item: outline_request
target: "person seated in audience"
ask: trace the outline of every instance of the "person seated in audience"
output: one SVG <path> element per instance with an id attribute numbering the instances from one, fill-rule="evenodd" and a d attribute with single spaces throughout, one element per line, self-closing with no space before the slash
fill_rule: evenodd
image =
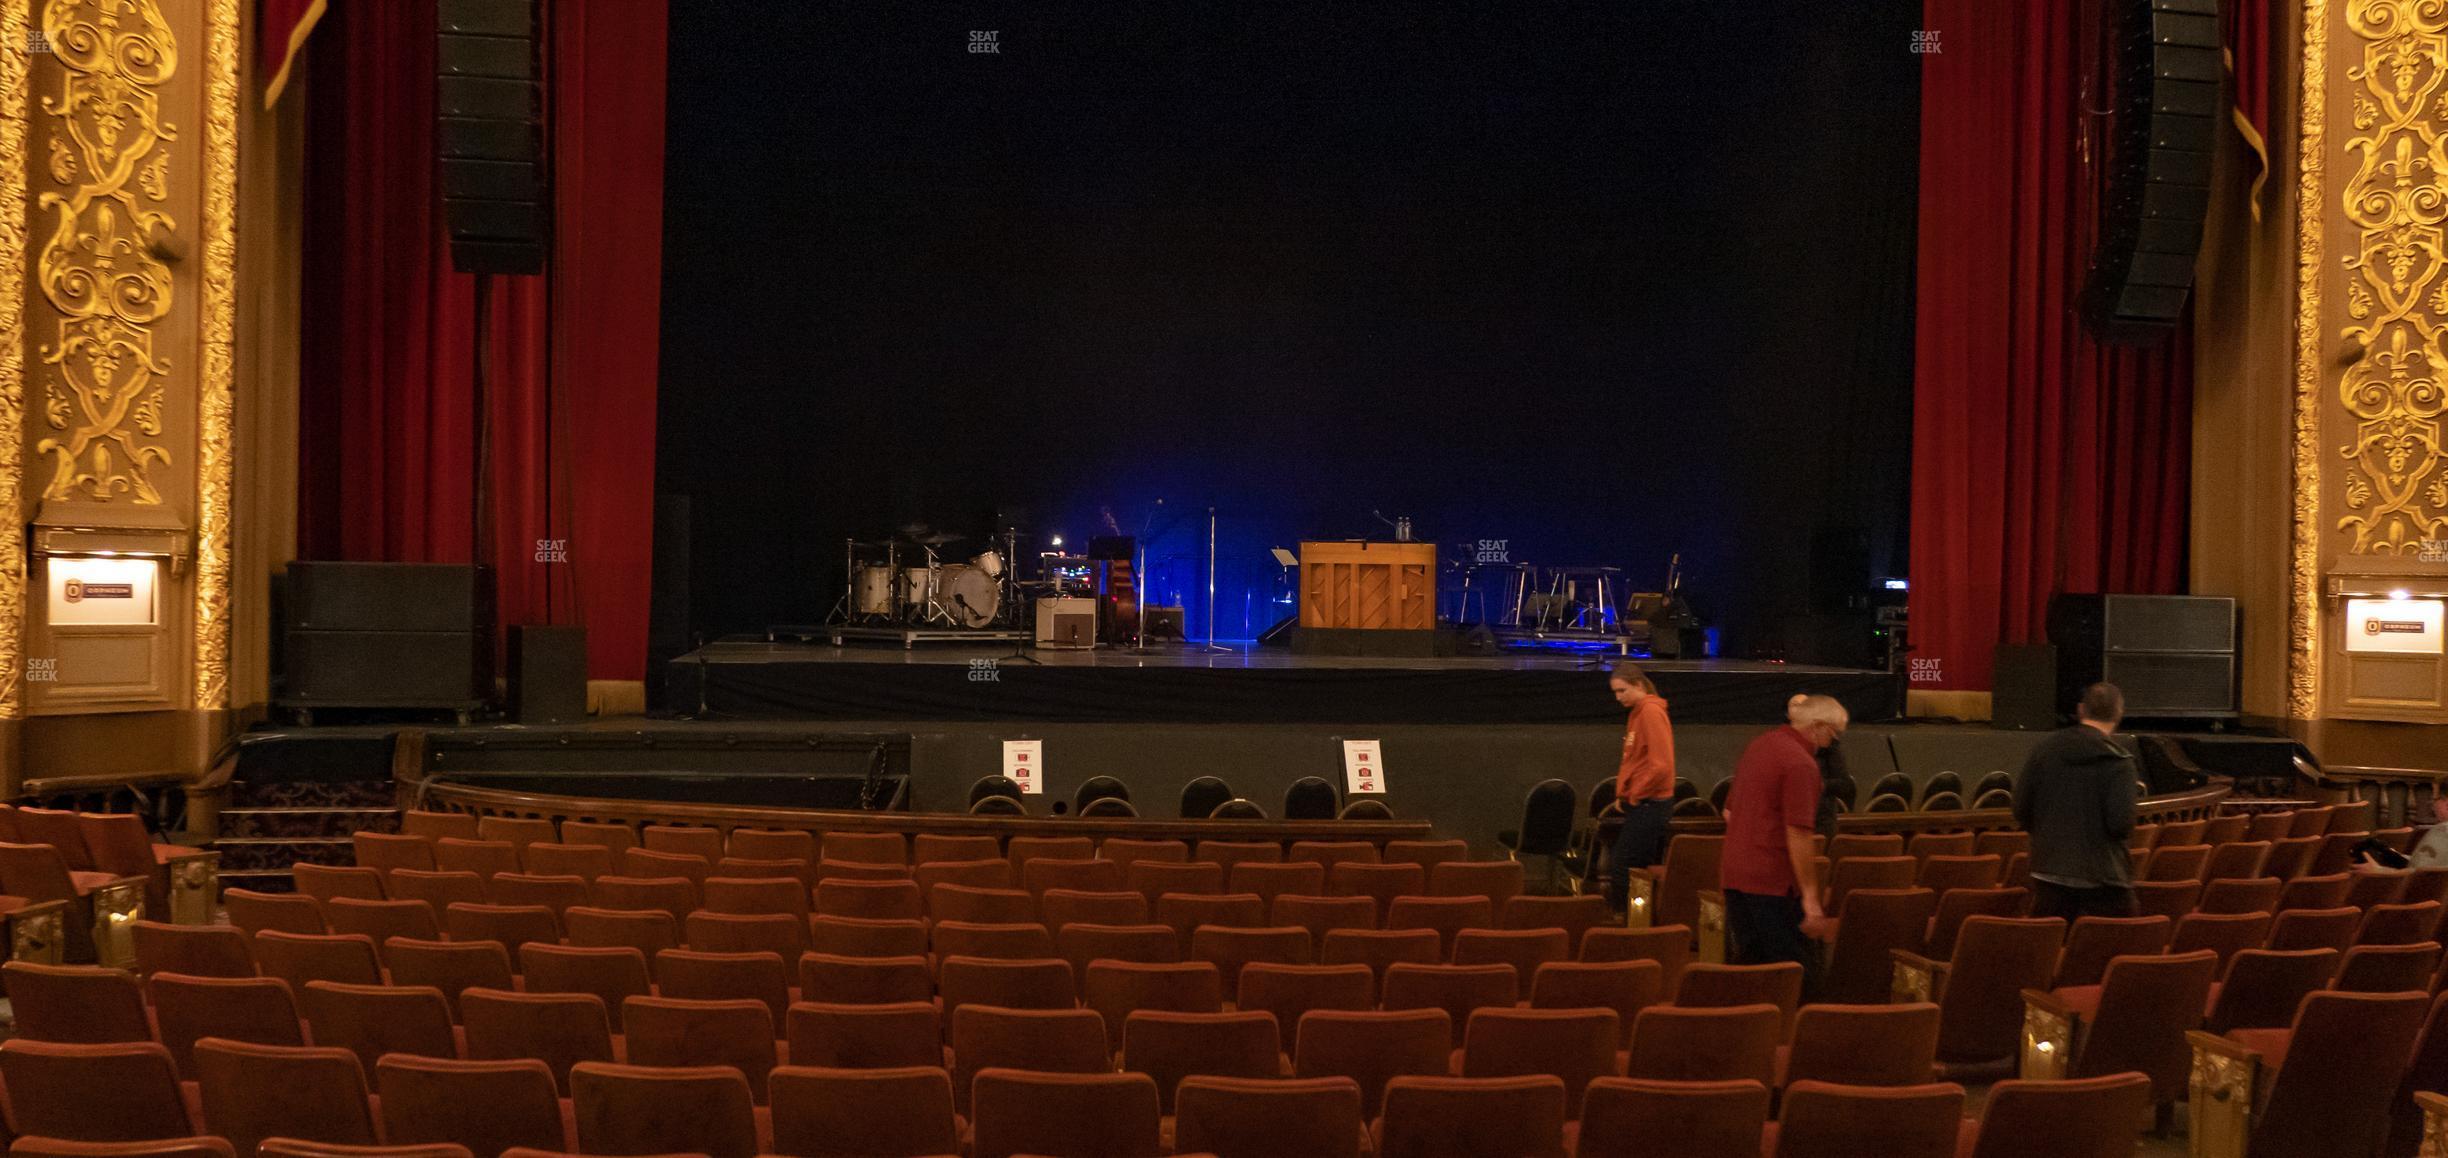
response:
<path id="1" fill-rule="evenodd" d="M 2083 916 L 2130 917 L 2138 911 L 2127 844 L 2134 827 L 2139 778 L 2132 756 L 2112 741 L 2125 707 L 2122 692 L 2114 683 L 2095 683 L 2085 690 L 2077 709 L 2078 723 L 2050 734 L 2031 750 L 2014 790 L 2013 812 L 2019 825 L 2029 833 L 2034 916 L 2073 919 Z"/>
<path id="2" fill-rule="evenodd" d="M 1831 696 L 1799 696 L 1789 707 L 1789 723 L 1753 740 L 1738 760 L 1725 811 L 1726 834 L 1720 872 L 1725 901 L 1730 960 L 1740 965 L 1793 961 L 1814 972 L 1818 958 L 1809 938 L 1825 924 L 1815 860 L 1816 819 L 1824 788 L 1816 753 L 1841 738 L 1850 722 L 1847 710 Z"/>
<path id="3" fill-rule="evenodd" d="M 2448 794 L 2433 798 L 2430 810 L 2434 821 L 2408 856 L 2408 869 L 2418 869 L 2448 866 Z"/>
<path id="4" fill-rule="evenodd" d="M 1611 855 L 1609 870 L 1610 901 L 1619 912 L 1627 906 L 1629 870 L 1654 867 L 1662 858 L 1668 837 L 1674 791 L 1675 763 L 1672 729 L 1665 698 L 1656 692 L 1653 682 L 1637 666 L 1618 662 L 1609 672 L 1610 689 L 1619 704 L 1629 709 L 1616 780 L 1616 796 L 1625 816 Z"/>

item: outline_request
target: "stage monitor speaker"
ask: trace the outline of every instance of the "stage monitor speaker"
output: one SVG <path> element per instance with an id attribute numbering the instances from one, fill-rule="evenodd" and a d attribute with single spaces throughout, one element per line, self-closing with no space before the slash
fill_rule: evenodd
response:
<path id="1" fill-rule="evenodd" d="M 2105 341 L 2149 342 L 2158 340 L 2178 322 L 2188 297 L 2209 203 L 2210 164 L 2217 131 L 2226 117 L 2218 96 L 2224 69 L 2218 0 L 2110 0 L 2108 9 L 2116 23 L 2108 70 L 2112 86 L 2113 119 L 2106 160 L 2108 176 L 2098 209 L 2096 236 L 2084 298 L 2085 315 L 2096 336 Z"/>
<path id="2" fill-rule="evenodd" d="M 586 717 L 587 679 L 587 649 L 585 628 L 573 625 L 512 625 L 508 630 L 508 713 L 514 722 L 527 725 L 578 722 Z"/>
<path id="3" fill-rule="evenodd" d="M 538 274 L 544 271 L 549 247 L 551 200 L 536 0 L 438 0 L 436 140 L 440 181 L 454 269 L 467 273 Z"/>
<path id="4" fill-rule="evenodd" d="M 1992 726 L 1997 728 L 2036 731 L 2052 730 L 2062 725 L 2058 697 L 2057 648 L 2048 644 L 2000 644 L 1994 650 L 1992 689 Z"/>
<path id="5" fill-rule="evenodd" d="M 2219 597 L 2108 594 L 2057 596 L 2048 609 L 2048 637 L 2060 649 L 2059 698 L 2069 706 L 2091 682 L 2115 683 L 2124 693 L 2129 718 L 2228 718 L 2237 715 L 2238 610 L 2235 600 Z"/>

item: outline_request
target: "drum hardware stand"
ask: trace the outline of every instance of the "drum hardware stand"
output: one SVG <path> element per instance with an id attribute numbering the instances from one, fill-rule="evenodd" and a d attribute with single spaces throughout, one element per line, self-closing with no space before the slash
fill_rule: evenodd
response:
<path id="1" fill-rule="evenodd" d="M 827 618 L 828 623 L 849 623 L 855 618 L 856 574 L 856 538 L 845 539 L 845 586 L 842 594 Z"/>
<path id="2" fill-rule="evenodd" d="M 942 567 L 938 553 L 933 545 L 921 544 L 927 561 L 927 589 L 924 609 L 919 618 L 919 623 L 932 623 L 939 622 L 952 627 L 966 626 L 961 617 L 955 615 L 938 598 Z"/>

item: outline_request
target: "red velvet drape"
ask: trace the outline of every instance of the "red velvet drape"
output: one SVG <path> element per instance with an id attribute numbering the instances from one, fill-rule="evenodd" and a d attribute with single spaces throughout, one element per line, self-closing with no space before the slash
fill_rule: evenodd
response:
<path id="1" fill-rule="evenodd" d="M 492 297 L 490 554 L 497 567 L 500 623 L 584 623 L 594 679 L 643 677 L 651 550 L 655 404 L 658 363 L 665 44 L 665 0 L 624 0 L 621 4 L 551 3 L 555 190 L 554 271 L 546 277 L 496 278 Z M 309 117 L 299 546 L 301 558 L 457 562 L 471 557 L 476 449 L 473 382 L 474 279 L 451 271 L 434 165 L 434 7 L 428 3 L 336 5 L 313 41 Z"/>
<path id="2" fill-rule="evenodd" d="M 1915 688 L 1987 689 L 1995 644 L 2041 639 L 2047 600 L 2056 591 L 2174 592 L 2183 583 L 2190 424 L 2190 325 L 2151 347 L 2101 346 L 2083 328 L 2076 313 L 2091 244 L 2096 165 L 2085 163 L 2083 73 L 2097 65 L 2084 5 L 1925 0 L 1925 28 L 1938 33 L 1938 51 L 1923 57 L 1911 566 Z M 2105 123 L 2092 124 L 2094 156 Z"/>

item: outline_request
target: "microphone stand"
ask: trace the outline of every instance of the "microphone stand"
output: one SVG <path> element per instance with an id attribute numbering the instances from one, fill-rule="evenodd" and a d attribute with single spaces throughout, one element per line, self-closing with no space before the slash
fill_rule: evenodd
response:
<path id="1" fill-rule="evenodd" d="M 1209 530 L 1207 550 L 1206 619 L 1206 637 L 1203 650 L 1209 652 L 1223 652 L 1230 653 L 1233 649 L 1219 645 L 1215 638 L 1217 527 L 1216 507 L 1209 506 Z"/>
<path id="2" fill-rule="evenodd" d="M 1013 640 L 1014 644 L 1014 653 L 1002 659 L 1012 660 L 1041 665 L 1042 661 L 1035 657 L 1025 653 L 1026 632 L 1015 632 Z M 965 614 L 974 611 L 967 603 L 964 595 L 955 592 L 953 596 L 955 602 Z"/>

